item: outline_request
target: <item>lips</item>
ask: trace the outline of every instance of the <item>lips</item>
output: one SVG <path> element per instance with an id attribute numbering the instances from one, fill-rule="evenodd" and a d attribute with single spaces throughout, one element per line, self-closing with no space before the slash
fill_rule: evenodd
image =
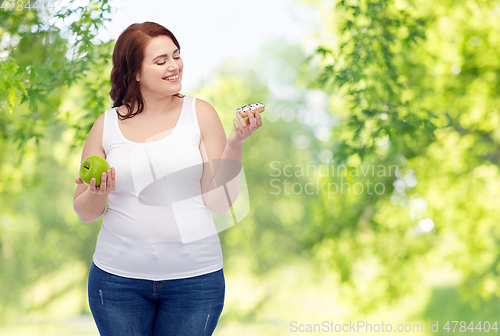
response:
<path id="1" fill-rule="evenodd" d="M 166 80 L 175 80 L 179 78 L 179 74 L 177 74 L 173 75 L 167 76 L 162 79 Z"/>

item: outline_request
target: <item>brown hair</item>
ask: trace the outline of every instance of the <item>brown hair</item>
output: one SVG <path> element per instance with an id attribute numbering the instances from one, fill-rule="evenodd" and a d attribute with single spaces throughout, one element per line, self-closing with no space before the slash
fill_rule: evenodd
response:
<path id="1" fill-rule="evenodd" d="M 133 24 L 123 31 L 117 40 L 114 49 L 112 57 L 113 67 L 111 73 L 111 87 L 110 96 L 113 101 L 113 107 L 118 107 L 124 104 L 127 108 L 128 112 L 121 120 L 131 118 L 140 113 L 144 110 L 144 100 L 140 90 L 139 82 L 136 81 L 136 76 L 141 70 L 145 49 L 150 39 L 161 35 L 165 35 L 171 38 L 174 43 L 180 51 L 180 46 L 176 38 L 168 29 L 157 23 L 145 21 L 147 22 Z M 137 103 L 137 112 L 132 114 L 132 103 Z M 173 95 L 181 98 L 185 96 L 177 93 Z M 122 116 L 118 113 L 119 118 Z"/>

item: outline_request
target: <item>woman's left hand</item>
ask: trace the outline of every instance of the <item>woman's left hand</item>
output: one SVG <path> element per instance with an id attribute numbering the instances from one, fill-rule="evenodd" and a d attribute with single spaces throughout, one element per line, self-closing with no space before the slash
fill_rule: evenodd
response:
<path id="1" fill-rule="evenodd" d="M 262 126 L 262 120 L 259 112 L 256 112 L 254 117 L 253 112 L 249 111 L 247 113 L 248 117 L 246 120 L 238 113 L 236 113 L 237 117 L 241 123 L 239 125 L 235 118 L 233 119 L 233 123 L 235 130 L 228 138 L 228 143 L 232 142 L 233 143 L 238 143 L 242 144 L 255 130 Z"/>

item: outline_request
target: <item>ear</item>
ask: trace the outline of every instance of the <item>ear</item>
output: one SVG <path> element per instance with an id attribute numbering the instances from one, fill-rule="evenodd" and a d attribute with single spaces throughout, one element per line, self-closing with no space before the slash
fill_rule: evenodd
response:
<path id="1" fill-rule="evenodd" d="M 140 82 L 138 81 L 140 81 L 140 77 L 139 72 L 136 76 L 136 81 Z"/>

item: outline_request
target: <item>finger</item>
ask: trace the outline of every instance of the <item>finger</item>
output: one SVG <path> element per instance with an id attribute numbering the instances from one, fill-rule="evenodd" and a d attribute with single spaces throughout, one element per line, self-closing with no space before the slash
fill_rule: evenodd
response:
<path id="1" fill-rule="evenodd" d="M 256 123 L 258 127 L 262 126 L 262 119 L 259 112 L 257 110 L 256 115 Z"/>
<path id="2" fill-rule="evenodd" d="M 102 174 L 101 178 L 100 191 L 106 192 L 104 191 L 106 191 L 106 187 L 107 173 L 105 172 L 103 173 Z"/>
<path id="3" fill-rule="evenodd" d="M 113 167 L 111 171 L 112 171 L 111 174 L 111 182 L 110 186 L 111 190 L 114 190 L 115 188 L 115 168 Z"/>
<path id="4" fill-rule="evenodd" d="M 240 127 L 242 133 L 243 133 L 247 131 L 247 127 L 249 124 L 249 118 L 245 119 L 240 115 L 238 115 L 241 124 Z M 252 113 L 249 110 L 247 113 L 247 116 Z"/>
<path id="5" fill-rule="evenodd" d="M 96 185 L 96 180 L 95 178 L 91 178 L 90 183 L 90 187 L 89 187 L 91 192 L 94 193 L 96 192 L 96 188 L 95 183 Z"/>
<path id="6" fill-rule="evenodd" d="M 247 113 L 248 117 L 249 125 L 256 126 L 255 116 L 254 115 L 252 111 L 249 111 L 249 113 Z"/>
<path id="7" fill-rule="evenodd" d="M 236 113 L 237 119 L 238 120 L 241 122 L 245 119 L 243 117 L 240 113 Z"/>
<path id="8" fill-rule="evenodd" d="M 112 170 L 110 169 L 108 169 L 107 174 L 106 185 L 108 186 L 108 190 L 111 185 L 112 175 Z"/>
<path id="9" fill-rule="evenodd" d="M 235 131 L 240 132 L 241 132 L 240 126 L 236 120 L 237 119 L 233 119 L 233 123 L 235 130 Z"/>
<path id="10" fill-rule="evenodd" d="M 242 129 L 242 125 L 244 124 L 246 125 L 245 121 L 241 115 L 242 114 L 237 113 L 238 120 L 240 121 L 239 130 L 241 133 Z"/>
<path id="11" fill-rule="evenodd" d="M 252 126 L 250 119 L 250 115 L 253 115 L 251 114 L 253 113 L 249 112 L 247 113 L 248 117 L 249 118 L 245 119 L 244 130 L 248 132 Z"/>

